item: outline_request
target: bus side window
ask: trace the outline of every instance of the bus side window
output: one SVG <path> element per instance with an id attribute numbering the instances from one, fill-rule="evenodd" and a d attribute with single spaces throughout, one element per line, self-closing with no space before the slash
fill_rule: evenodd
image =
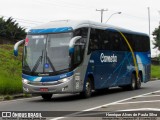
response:
<path id="1" fill-rule="evenodd" d="M 100 42 L 100 37 L 98 32 L 99 31 L 95 29 L 91 29 L 89 41 L 88 52 L 89 55 L 92 51 L 100 49 L 99 40 Z"/>
<path id="2" fill-rule="evenodd" d="M 73 55 L 74 59 L 74 66 L 76 66 L 80 64 L 83 60 L 85 48 L 85 43 L 81 42 L 84 41 L 84 38 L 79 39 L 78 41 L 76 41 L 74 49 L 74 57 Z"/>
<path id="3" fill-rule="evenodd" d="M 88 28 L 78 28 L 80 29 L 76 29 L 73 34 L 73 36 L 81 36 L 83 38 L 87 38 L 88 32 Z"/>
<path id="4" fill-rule="evenodd" d="M 108 33 L 108 31 L 104 30 L 103 31 L 101 35 L 102 39 L 101 40 L 101 49 L 104 50 L 110 50 L 110 43 Z"/>
<path id="5" fill-rule="evenodd" d="M 120 46 L 119 44 L 120 48 L 120 51 L 129 51 L 129 49 L 128 45 L 126 41 L 119 32 Z M 130 43 L 131 39 L 131 35 L 128 34 L 124 34 L 123 32 L 123 34 L 127 40 L 130 45 L 132 45 Z"/>
<path id="6" fill-rule="evenodd" d="M 119 51 L 120 49 L 120 39 L 118 33 L 119 32 L 114 32 L 110 31 L 109 34 L 109 39 L 111 42 L 111 50 L 115 51 Z"/>

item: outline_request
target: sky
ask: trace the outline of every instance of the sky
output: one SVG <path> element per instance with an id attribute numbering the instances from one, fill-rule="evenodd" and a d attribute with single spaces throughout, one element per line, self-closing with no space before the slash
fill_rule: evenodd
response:
<path id="1" fill-rule="evenodd" d="M 79 20 L 89 20 L 93 21 L 100 22 L 101 16 L 100 12 L 96 11 L 97 8 L 97 10 L 104 9 L 108 11 L 104 11 L 103 17 L 103 21 L 104 23 L 108 20 L 107 24 L 108 24 L 128 29 L 139 32 L 141 32 L 149 34 L 149 28 L 148 9 L 149 6 L 150 10 L 150 21 L 151 41 L 152 44 L 153 40 L 153 38 L 152 33 L 157 26 L 158 28 L 158 26 L 160 22 L 160 1 L 158 0 L 0 0 L 0 17 L 2 17 L 3 16 L 6 20 L 9 16 L 10 17 L 14 18 L 20 25 L 24 27 L 28 30 L 35 26 L 40 25 L 47 22 L 57 20 L 64 20 L 68 19 Z M 152 56 L 156 56 L 159 53 L 157 49 L 152 49 Z M 117 12 L 121 12 L 121 14 L 113 14 Z M 153 46 L 151 43 L 151 49 Z"/>

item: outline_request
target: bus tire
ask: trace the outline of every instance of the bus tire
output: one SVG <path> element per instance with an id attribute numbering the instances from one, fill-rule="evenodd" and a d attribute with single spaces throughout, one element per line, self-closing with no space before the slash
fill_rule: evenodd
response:
<path id="1" fill-rule="evenodd" d="M 139 77 L 136 81 L 136 89 L 140 89 L 141 87 L 142 76 L 139 72 Z"/>
<path id="2" fill-rule="evenodd" d="M 45 100 L 51 100 L 52 96 L 52 94 L 41 94 L 42 98 Z"/>
<path id="3" fill-rule="evenodd" d="M 135 74 L 132 73 L 131 78 L 131 84 L 129 86 L 130 91 L 131 90 L 135 90 L 136 88 L 136 78 Z"/>
<path id="4" fill-rule="evenodd" d="M 92 85 L 91 80 L 92 79 L 88 78 L 85 84 L 85 90 L 79 94 L 84 98 L 88 98 L 91 97 L 92 91 Z"/>

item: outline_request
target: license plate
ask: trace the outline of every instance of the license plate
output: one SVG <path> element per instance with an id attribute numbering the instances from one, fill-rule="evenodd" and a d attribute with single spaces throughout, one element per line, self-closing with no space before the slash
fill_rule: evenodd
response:
<path id="1" fill-rule="evenodd" d="M 48 88 L 40 88 L 40 91 L 43 92 L 48 92 Z"/>

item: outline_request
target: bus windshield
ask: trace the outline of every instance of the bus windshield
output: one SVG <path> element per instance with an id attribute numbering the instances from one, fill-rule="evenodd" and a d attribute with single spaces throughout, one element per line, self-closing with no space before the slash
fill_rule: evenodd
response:
<path id="1" fill-rule="evenodd" d="M 61 71 L 69 69 L 70 65 L 70 61 L 69 50 L 69 43 L 73 35 L 72 33 L 59 33 L 55 34 L 39 35 L 27 35 L 25 42 L 23 58 L 23 72 L 28 72 L 34 74 L 39 73 L 37 74 L 44 73 L 53 74 L 59 72 L 57 71 Z"/>

